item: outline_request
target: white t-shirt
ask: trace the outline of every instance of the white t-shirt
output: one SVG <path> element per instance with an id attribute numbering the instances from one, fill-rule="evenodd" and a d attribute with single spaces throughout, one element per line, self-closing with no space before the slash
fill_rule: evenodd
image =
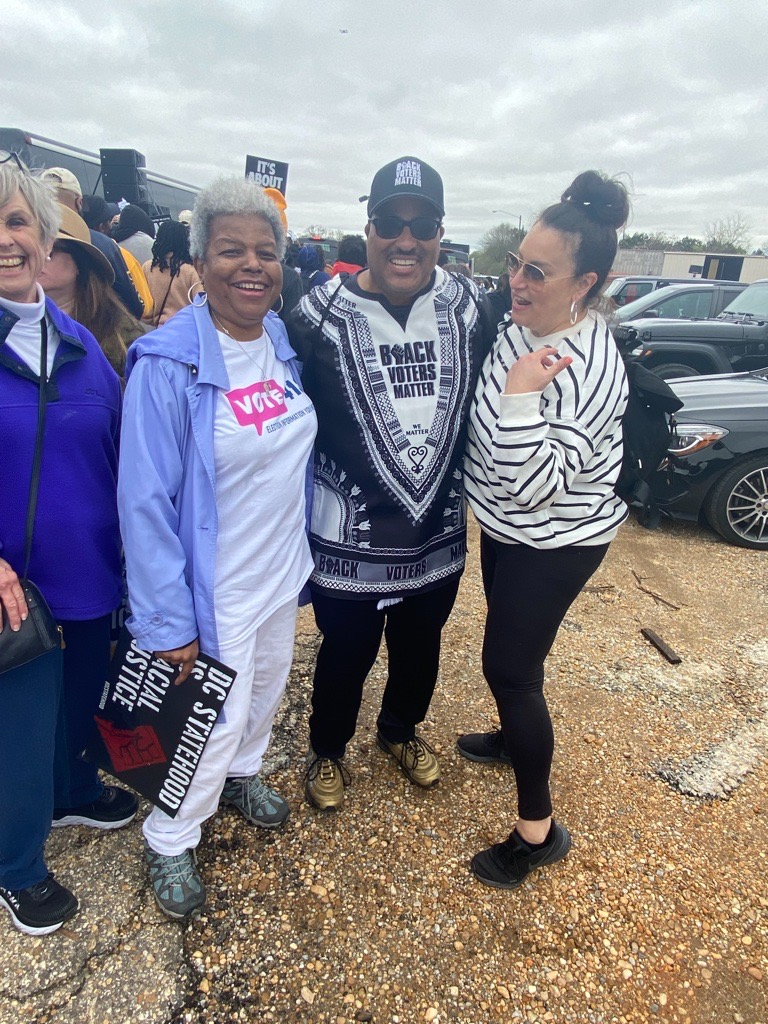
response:
<path id="1" fill-rule="evenodd" d="M 305 530 L 305 475 L 317 428 L 314 406 L 301 388 L 287 373 L 285 364 L 278 359 L 266 331 L 254 342 L 238 343 L 222 333 L 218 335 L 230 383 L 229 391 L 219 391 L 214 430 L 214 448 L 218 521 L 214 601 L 220 642 L 235 643 L 247 637 L 266 617 L 298 594 L 312 571 L 313 563 Z"/>

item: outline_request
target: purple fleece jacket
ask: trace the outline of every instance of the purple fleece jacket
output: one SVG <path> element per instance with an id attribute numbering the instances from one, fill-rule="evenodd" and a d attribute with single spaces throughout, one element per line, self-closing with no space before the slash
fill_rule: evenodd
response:
<path id="1" fill-rule="evenodd" d="M 60 342 L 49 384 L 39 491 L 29 576 L 40 588 L 58 620 L 87 620 L 108 614 L 118 606 L 122 597 L 121 549 L 116 498 L 117 463 L 121 402 L 120 383 L 92 334 L 61 311 L 50 299 L 46 299 L 46 315 L 59 334 Z M 17 317 L 4 308 L 0 299 L 0 554 L 20 576 L 24 569 L 25 523 L 37 424 L 39 390 L 36 376 L 5 341 Z M 49 330 L 49 344 L 56 344 L 55 333 Z"/>

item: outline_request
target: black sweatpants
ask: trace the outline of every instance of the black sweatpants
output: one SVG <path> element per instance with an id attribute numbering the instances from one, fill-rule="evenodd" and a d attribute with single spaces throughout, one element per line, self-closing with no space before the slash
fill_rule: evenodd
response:
<path id="1" fill-rule="evenodd" d="M 388 677 L 377 725 L 384 738 L 391 742 L 404 742 L 414 737 L 416 725 L 425 718 L 437 680 L 442 630 L 454 605 L 459 584 L 457 579 L 422 594 L 406 595 L 400 603 L 381 610 L 377 609 L 378 598 L 354 600 L 328 596 L 313 589 L 312 597 L 315 619 L 323 637 L 316 664 L 310 722 L 310 741 L 314 752 L 322 757 L 341 758 L 355 731 L 365 680 L 376 659 L 384 634 L 388 655 Z"/>
<path id="2" fill-rule="evenodd" d="M 545 661 L 568 609 L 603 560 L 609 545 L 567 547 L 556 549 L 538 549 L 522 544 L 502 544 L 483 533 L 481 540 L 481 567 L 488 610 L 482 656 L 484 674 L 497 703 L 506 752 L 511 757 L 517 785 L 519 817 L 531 820 L 544 819 L 552 813 L 549 780 L 554 747 L 553 728 L 543 689 Z"/>

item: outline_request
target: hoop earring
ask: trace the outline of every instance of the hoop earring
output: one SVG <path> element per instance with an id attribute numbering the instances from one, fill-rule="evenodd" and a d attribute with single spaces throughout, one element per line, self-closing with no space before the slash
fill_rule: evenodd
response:
<path id="1" fill-rule="evenodd" d="M 273 309 L 273 313 L 274 312 L 279 315 L 282 311 L 284 307 L 284 302 L 282 294 L 282 292 L 279 297 L 280 301 L 280 305 L 277 310 Z"/>
<path id="2" fill-rule="evenodd" d="M 576 299 L 574 299 L 571 304 L 570 309 L 570 316 L 569 318 L 571 326 L 575 325 L 577 321 L 579 309 L 578 308 L 578 303 Z"/>
<path id="3" fill-rule="evenodd" d="M 187 295 L 189 303 L 194 306 L 200 308 L 207 304 L 207 294 L 205 291 L 196 293 L 194 297 L 191 296 L 192 289 L 198 286 L 193 284 L 189 287 Z M 202 295 L 202 301 L 200 302 L 194 301 Z"/>

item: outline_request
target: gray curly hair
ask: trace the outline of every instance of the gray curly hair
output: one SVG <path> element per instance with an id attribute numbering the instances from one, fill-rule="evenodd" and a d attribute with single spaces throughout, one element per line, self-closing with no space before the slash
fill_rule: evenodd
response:
<path id="1" fill-rule="evenodd" d="M 51 184 L 40 179 L 38 175 L 18 167 L 12 159 L 0 165 L 0 207 L 5 206 L 19 191 L 30 208 L 39 228 L 40 240 L 43 248 L 48 249 L 56 237 L 61 221 L 61 215 L 56 192 Z"/>
<path id="2" fill-rule="evenodd" d="M 196 199 L 191 219 L 190 234 L 190 251 L 193 258 L 204 259 L 210 239 L 210 230 L 213 219 L 218 216 L 237 215 L 262 217 L 271 225 L 276 242 L 278 259 L 282 259 L 286 245 L 286 233 L 277 206 L 264 192 L 262 188 L 247 179 L 238 177 L 219 178 L 199 193 Z"/>

